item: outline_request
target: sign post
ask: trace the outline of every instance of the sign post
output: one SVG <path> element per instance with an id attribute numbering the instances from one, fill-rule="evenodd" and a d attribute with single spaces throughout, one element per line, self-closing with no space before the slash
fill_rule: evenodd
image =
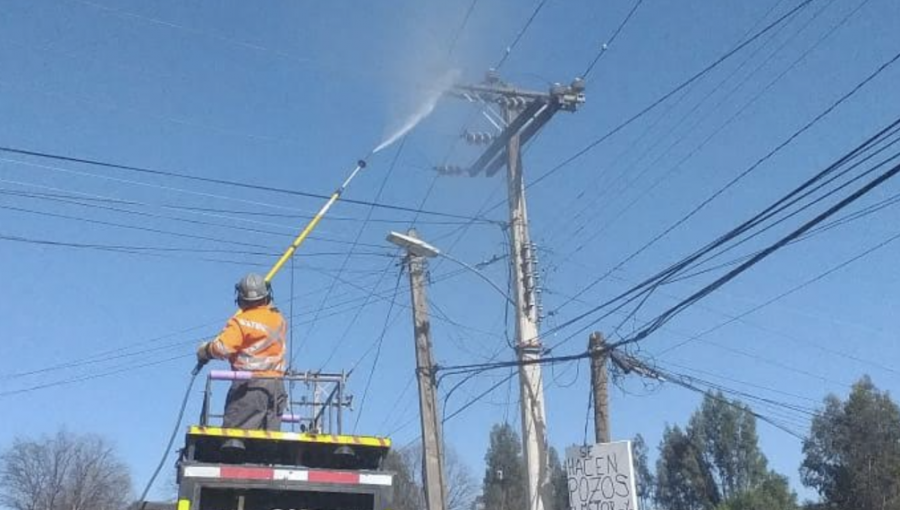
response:
<path id="1" fill-rule="evenodd" d="M 638 510 L 631 446 L 630 440 L 610 443 L 569 447 L 566 451 L 566 463 L 567 485 L 571 510 Z"/>

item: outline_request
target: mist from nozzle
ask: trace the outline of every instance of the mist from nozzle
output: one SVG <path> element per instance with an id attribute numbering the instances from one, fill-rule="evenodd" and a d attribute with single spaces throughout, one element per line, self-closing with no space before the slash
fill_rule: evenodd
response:
<path id="1" fill-rule="evenodd" d="M 410 131 L 433 112 L 442 95 L 454 85 L 460 74 L 458 70 L 452 70 L 443 74 L 440 78 L 423 90 L 423 97 L 418 107 L 411 115 L 404 117 L 402 122 L 399 127 L 389 132 L 389 135 L 385 137 L 384 141 L 373 150 L 373 154 L 382 150 L 394 143 Z"/>

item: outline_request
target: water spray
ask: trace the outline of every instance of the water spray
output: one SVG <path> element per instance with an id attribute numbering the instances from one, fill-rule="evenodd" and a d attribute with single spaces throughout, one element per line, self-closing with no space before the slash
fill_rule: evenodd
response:
<path id="1" fill-rule="evenodd" d="M 265 281 L 269 283 L 293 255 L 324 217 L 332 206 L 339 200 L 343 193 L 360 171 L 366 168 L 368 158 L 391 145 L 411 130 L 433 111 L 442 93 L 451 84 L 445 79 L 438 93 L 432 92 L 423 104 L 402 125 L 369 153 L 365 158 L 358 160 L 356 166 L 350 174 L 332 194 L 327 201 L 297 236 L 265 276 Z M 182 420 L 195 379 L 207 362 L 198 362 L 191 372 L 191 377 L 180 408 L 176 422 L 161 460 L 144 489 L 139 499 L 141 503 L 140 510 L 144 510 L 147 504 L 146 497 L 163 466 L 173 444 Z"/>
<path id="2" fill-rule="evenodd" d="M 422 91 L 421 101 L 411 115 L 405 118 L 405 121 L 395 130 L 390 135 L 385 137 L 384 141 L 372 151 L 373 154 L 379 152 L 394 143 L 409 132 L 433 112 L 444 93 L 454 85 L 460 74 L 459 70 L 454 69 L 446 72 L 441 75 L 432 83 Z"/>

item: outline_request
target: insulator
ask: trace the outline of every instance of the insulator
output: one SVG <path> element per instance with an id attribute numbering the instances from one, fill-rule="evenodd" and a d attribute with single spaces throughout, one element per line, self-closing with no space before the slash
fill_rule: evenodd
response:
<path id="1" fill-rule="evenodd" d="M 584 79 L 579 77 L 574 80 L 570 86 L 573 91 L 577 93 L 581 93 L 585 91 L 586 85 Z M 604 51 L 606 45 L 604 43 Z"/>

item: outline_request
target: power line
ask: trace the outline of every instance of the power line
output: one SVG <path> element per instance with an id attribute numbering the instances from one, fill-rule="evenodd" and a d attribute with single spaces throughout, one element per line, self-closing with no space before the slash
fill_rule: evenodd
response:
<path id="1" fill-rule="evenodd" d="M 504 64 L 511 53 L 518 44 L 544 6 L 547 2 L 547 0 L 540 0 L 538 4 L 524 25 L 517 34 L 510 45 L 506 49 L 503 55 L 495 67 L 495 70 L 499 70 Z"/>
<path id="2" fill-rule="evenodd" d="M 341 262 L 338 272 L 338 277 L 343 273 L 369 223 L 368 222 L 372 215 L 375 207 L 370 207 L 367 211 L 363 224 L 358 229 L 350 247 Z M 408 138 L 405 135 L 401 140 L 395 152 L 388 169 L 384 175 L 375 197 L 375 201 L 379 200 L 393 172 L 406 144 Z M 334 279 L 325 294 L 320 301 L 315 313 L 316 317 L 329 298 L 338 280 Z M 307 335 L 311 335 L 315 328 L 315 321 L 308 331 Z M 389 270 L 390 264 L 385 269 L 385 271 Z"/>
<path id="3" fill-rule="evenodd" d="M 0 209 L 8 210 L 68 220 L 134 230 L 191 239 L 250 247 L 257 247 L 258 244 L 251 243 L 234 240 L 230 240 L 200 235 L 171 231 L 149 227 L 138 226 L 69 215 L 48 212 L 13 206 L 4 205 L 0 205 Z"/>
<path id="4" fill-rule="evenodd" d="M 145 363 L 137 363 L 130 361 L 122 365 L 115 366 L 104 372 L 98 372 L 93 374 L 73 377 L 52 382 L 0 393 L 0 397 L 4 396 L 30 392 L 55 387 L 62 386 L 99 378 L 103 378 L 128 371 L 131 367 L 138 368 L 156 365 L 191 356 L 194 354 L 186 354 L 161 360 L 149 361 Z M 91 357 L 55 366 L 53 370 L 43 369 L 17 374 L 13 374 L 7 377 L 19 377 L 51 371 L 64 370 L 92 364 L 96 362 L 106 361 L 123 358 L 132 354 L 110 356 L 100 360 Z M 338 310 L 328 316 L 339 315 L 359 308 L 355 306 L 342 310 Z M 179 346 L 174 344 L 163 349 L 148 349 L 147 352 L 162 350 L 167 350 L 173 346 Z M 128 348 L 106 351 L 109 352 L 123 351 Z M 340 304 L 346 304 L 355 300 L 351 300 Z M 303 325 L 304 321 L 297 324 Z M 336 308 L 340 305 L 336 305 L 332 308 Z M 302 317 L 302 313 L 297 315 Z"/>
<path id="5" fill-rule="evenodd" d="M 729 126 L 785 76 L 791 71 L 831 35 L 843 25 L 869 1 L 865 0 L 852 11 L 791 63 L 746 103 L 702 140 L 699 144 L 682 157 L 665 172 L 653 181 L 648 188 L 634 198 L 603 226 L 581 242 L 574 252 L 578 252 L 599 236 L 668 178 L 705 147 L 719 134 Z M 691 129 L 684 133 L 630 182 L 635 183 L 643 174 L 652 169 L 675 147 L 687 138 L 688 134 L 701 123 L 701 118 Z M 875 71 L 874 75 L 863 81 L 861 85 L 842 97 L 822 114 L 827 115 L 837 106 L 882 72 L 883 68 Z M 752 72 L 751 75 L 760 69 L 767 63 L 784 47 L 793 40 L 793 37 L 786 41 Z M 793 36 L 796 37 L 824 11 L 831 4 L 826 4 Z M 793 136 L 797 136 L 817 123 L 822 117 L 817 117 Z M 719 109 L 727 98 L 727 94 L 708 112 L 707 116 Z M 684 220 L 685 221 L 709 204 L 705 202 L 696 210 L 692 210 Z M 734 186 L 737 182 L 733 181 L 728 183 L 719 193 Z M 784 148 L 780 146 L 774 149 L 775 154 Z M 618 192 L 623 193 L 628 189 L 629 184 Z M 771 157 L 774 153 L 768 153 L 766 158 Z M 744 175 L 739 175 L 738 180 L 743 179 Z M 714 200 L 719 197 L 715 195 L 710 200 Z M 593 202 L 600 200 L 598 196 Z M 701 106 L 702 102 L 694 108 Z M 789 139 L 787 144 L 793 142 Z M 755 164 L 758 165 L 766 159 Z M 666 138 L 668 134 L 660 138 Z M 591 210 L 586 206 L 586 210 Z M 655 243 L 658 239 L 650 243 Z"/>
<path id="6" fill-rule="evenodd" d="M 99 378 L 103 378 L 127 372 L 130 372 L 144 368 L 150 367 L 193 356 L 193 354 L 185 354 L 140 364 L 129 363 L 125 367 L 105 372 L 91 374 L 53 382 L 36 385 L 20 389 L 12 390 L 0 391 L 0 397 L 4 397 L 21 394 L 29 393 L 40 390 L 45 389 L 82 382 Z"/>
<path id="7" fill-rule="evenodd" d="M 312 63 L 312 59 L 301 57 L 276 49 L 258 44 L 240 40 L 217 33 L 202 30 L 182 24 L 177 23 L 109 6 L 87 0 L 69 0 L 74 2 L 124 18 L 136 19 L 149 23 L 198 35 L 241 47 L 245 49 L 269 53 L 289 61 L 302 64 Z"/>
<path id="8" fill-rule="evenodd" d="M 764 259 L 790 242 L 836 213 L 883 184 L 900 172 L 900 165 L 895 165 L 851 194 L 768 247 L 750 259 L 664 312 L 648 326 L 627 338 L 612 344 L 613 348 L 639 342 L 688 307 L 714 291 Z"/>
<path id="9" fill-rule="evenodd" d="M 599 278 L 595 279 L 576 293 L 575 298 L 580 296 L 604 280 L 607 276 L 644 252 L 657 242 L 682 225 L 747 176 L 756 170 L 765 162 L 773 157 L 841 105 L 897 61 L 900 57 L 900 52 L 880 66 L 876 70 L 831 104 L 823 111 L 792 134 L 755 162 L 713 193 L 690 211 L 640 247 Z M 557 311 L 568 303 L 564 303 L 555 309 Z"/>
<path id="10" fill-rule="evenodd" d="M 399 290 L 403 272 L 402 268 L 398 272 L 390 305 L 386 314 L 384 324 L 381 333 L 369 349 L 365 351 L 351 370 L 354 370 L 369 354 L 374 347 L 375 353 L 371 368 L 368 375 L 354 425 L 354 431 L 357 427 L 363 413 L 370 386 L 380 358 L 384 339 L 391 325 L 391 317 Z"/>
<path id="11" fill-rule="evenodd" d="M 442 425 L 460 414 L 481 400 L 501 386 L 511 380 L 517 374 L 514 371 L 475 397 L 471 399 L 442 419 Z"/>
<path id="12" fill-rule="evenodd" d="M 897 158 L 900 154 L 896 154 L 886 159 L 832 190 L 767 225 L 737 241 L 730 246 L 722 248 L 717 254 L 711 255 L 707 259 L 723 254 L 772 229 L 780 224 L 832 196 L 872 173 Z M 779 207 L 761 216 L 755 221 L 757 225 L 773 217 L 817 192 L 823 188 L 897 143 L 900 139 L 893 141 L 844 170 L 793 199 L 785 202 Z M 632 312 L 630 316 L 637 312 L 646 302 L 650 296 L 660 285 L 670 282 L 673 275 L 670 275 L 656 282 L 646 294 L 644 298 Z M 814 228 L 807 232 L 788 242 L 785 246 L 793 244 L 809 237 Z M 765 250 L 761 250 L 748 258 L 755 256 Z M 690 264 L 695 265 L 700 263 L 695 261 Z"/>
<path id="13" fill-rule="evenodd" d="M 243 210 L 232 208 L 223 208 L 192 206 L 169 203 L 150 203 L 98 194 L 62 190 L 58 188 L 30 182 L 0 179 L 0 182 L 26 187 L 30 187 L 53 191 L 54 192 L 27 192 L 8 188 L 0 189 L 0 193 L 14 195 L 76 200 L 84 201 L 148 207 L 154 207 L 194 213 L 209 213 L 210 216 L 251 223 L 256 223 L 293 229 L 292 225 L 254 220 L 243 218 L 244 216 L 255 217 L 278 218 L 297 220 L 311 220 L 315 214 L 284 213 Z M 455 226 L 469 224 L 470 220 L 419 220 L 418 223 L 430 225 L 446 225 Z M 365 218 L 346 216 L 328 216 L 329 221 L 364 222 Z M 407 220 L 382 218 L 369 218 L 368 223 L 402 224 Z M 0 161 L 9 162 L 17 164 L 25 164 L 21 161 L 4 159 L 0 158 Z M 300 210 L 292 207 L 278 206 L 279 209 Z M 216 198 L 233 199 L 225 196 L 214 196 Z M 173 190 L 187 192 L 188 190 L 173 188 Z M 257 205 L 273 206 L 272 204 L 258 203 Z"/>
<path id="14" fill-rule="evenodd" d="M 479 0 L 472 0 L 468 7 L 460 24 L 450 42 L 447 54 L 448 58 L 452 55 L 456 48 L 460 37 L 466 26 L 467 26 L 471 16 Z"/>
<path id="15" fill-rule="evenodd" d="M 900 234 L 895 234 L 882 242 L 836 265 L 758 305 L 751 308 L 725 321 L 664 350 L 658 354 L 662 356 L 672 351 L 742 319 L 783 299 L 805 288 L 826 278 L 832 274 L 858 261 L 887 246 L 900 238 Z M 857 361 L 872 363 L 847 353 L 840 353 L 840 355 Z M 898 371 L 878 363 L 879 367 L 896 373 Z"/>
<path id="16" fill-rule="evenodd" d="M 690 384 L 690 389 L 696 389 L 697 383 L 721 393 L 726 393 L 742 399 L 756 402 L 764 406 L 786 413 L 792 418 L 801 415 L 805 421 L 816 415 L 816 409 L 807 405 L 780 401 L 767 397 L 756 395 L 749 392 L 728 387 L 721 384 L 708 381 L 698 377 L 660 368 L 658 365 L 649 363 L 618 351 L 613 351 L 610 356 L 615 367 L 627 374 L 634 373 L 644 377 L 677 384 L 686 382 Z M 703 392 L 710 393 L 708 389 Z"/>
<path id="17" fill-rule="evenodd" d="M 671 383 L 681 387 L 695 392 L 722 403 L 748 412 L 758 419 L 765 422 L 802 441 L 805 439 L 803 435 L 790 428 L 777 420 L 753 410 L 749 406 L 737 404 L 727 399 L 713 393 L 707 389 L 701 388 L 698 384 L 704 381 L 684 374 L 667 373 L 654 369 L 660 373 L 662 381 Z M 708 387 L 712 387 L 721 391 L 724 387 L 707 383 Z M 746 397 L 747 393 L 736 391 L 738 390 L 729 390 L 741 395 Z M 810 413 L 810 417 L 814 414 Z"/>
<path id="18" fill-rule="evenodd" d="M 882 142 L 900 123 L 899 118 L 875 134 L 830 165 L 760 212 L 707 245 L 629 289 L 577 316 L 557 325 L 545 334 L 549 334 L 572 325 L 615 303 L 626 300 L 610 312 L 555 344 L 551 350 L 569 341 L 603 318 L 615 312 L 645 294 L 652 292 L 662 283 L 690 266 L 709 252 L 733 240 L 797 201 L 796 196 L 809 196 L 803 194 L 818 183 L 877 144 Z M 737 273 L 732 272 L 726 280 L 719 281 L 719 286 L 748 268 L 772 252 L 786 245 L 867 192 L 866 188 L 874 184 L 870 184 L 839 203 L 837 209 L 833 208 L 808 223 L 781 241 L 774 247 L 767 248 L 766 252 L 742 265 Z M 895 155 L 874 168 L 882 166 L 899 155 Z M 884 178 L 884 173 L 874 185 L 879 185 Z M 708 288 L 710 293 L 715 288 Z M 844 170 L 840 175 L 850 170 Z"/>
<path id="19" fill-rule="evenodd" d="M 232 250 L 212 248 L 170 247 L 154 245 L 138 245 L 95 243 L 83 243 L 10 235 L 0 234 L 0 240 L 40 245 L 54 246 L 68 248 L 93 249 L 106 251 L 127 252 L 140 252 L 144 251 L 151 252 L 178 253 L 211 253 L 262 256 L 275 256 L 279 255 L 276 251 Z M 304 252 L 302 257 L 328 257 L 344 255 L 344 252 Z M 385 252 L 356 252 L 355 255 L 362 256 L 392 257 L 392 254 Z"/>
<path id="20" fill-rule="evenodd" d="M 128 346 L 105 350 L 82 358 L 37 369 L 8 374 L 0 375 L 0 380 L 19 378 L 50 372 L 67 370 L 93 364 L 165 350 L 196 342 L 213 335 L 213 332 L 204 334 L 198 338 L 187 341 L 181 341 L 135 351 L 133 349 L 152 344 L 161 340 L 222 323 L 218 320 L 209 322 L 132 344 Z M 332 310 L 348 304 L 355 304 L 363 298 L 355 298 L 335 304 L 327 309 Z M 340 314 L 356 309 L 356 305 L 348 309 L 340 310 L 332 315 Z M 314 293 L 322 289 L 317 290 L 298 295 L 292 295 L 290 299 Z M 290 318 L 301 317 L 308 314 L 302 313 L 291 314 Z"/>
<path id="21" fill-rule="evenodd" d="M 88 208 L 148 218 L 160 219 L 193 225 L 198 225 L 206 227 L 215 227 L 225 229 L 286 238 L 291 234 L 253 227 L 247 227 L 230 224 L 183 218 L 178 216 L 138 211 L 113 206 L 81 201 L 74 199 L 55 198 L 27 193 L 12 193 L 15 195 L 26 198 L 62 203 Z M 325 242 L 348 245 L 357 245 L 361 243 L 313 235 L 309 235 L 309 239 Z M 381 245 L 369 244 L 362 245 L 371 248 L 381 248 Z"/>
<path id="22" fill-rule="evenodd" d="M 595 211 L 598 203 L 605 204 L 609 195 L 621 196 L 645 174 L 658 167 L 660 162 L 702 124 L 705 119 L 727 107 L 726 101 L 745 84 L 823 13 L 836 0 L 829 0 L 802 26 L 774 50 L 739 83 L 726 93 L 699 119 L 687 129 L 681 131 L 680 127 L 726 84 L 735 76 L 783 30 L 789 25 L 783 25 L 773 32 L 724 78 L 711 89 L 686 113 L 662 135 L 655 136 L 656 141 L 635 161 L 623 170 L 619 171 L 619 175 L 601 192 L 588 201 L 575 216 L 576 220 L 588 212 Z M 651 183 L 650 187 L 623 208 L 586 242 L 582 242 L 574 252 L 580 251 L 591 240 L 599 235 L 666 179 L 706 146 L 720 133 L 737 119 L 753 104 L 779 81 L 830 35 L 846 22 L 862 5 L 852 12 L 817 41 L 809 49 L 796 59 L 781 73 L 662 175 Z M 624 180 L 633 168 L 675 132 L 681 135 L 621 188 L 615 191 L 615 185 Z M 619 160 L 627 152 L 634 149 L 670 111 L 689 95 L 687 90 L 634 141 L 630 147 L 615 159 Z M 773 5 L 771 9 L 759 20 L 761 24 L 778 5 Z M 574 231 L 576 235 L 590 222 L 586 223 Z M 755 30 L 755 25 L 743 37 L 747 36 Z"/>
<path id="23" fill-rule="evenodd" d="M 129 171 L 144 174 L 169 177 L 192 181 L 282 194 L 327 200 L 331 197 L 328 195 L 263 185 L 254 184 L 225 179 L 196 176 L 177 172 L 108 162 L 99 160 L 64 155 L 57 153 L 52 153 L 5 146 L 0 146 L 0 151 L 9 153 L 114 169 Z M 491 222 L 482 218 L 474 218 L 466 216 L 427 210 L 419 210 L 414 208 L 395 205 L 378 203 L 342 197 L 341 202 L 359 205 L 364 205 L 376 208 L 451 218 L 469 220 L 480 222 Z"/>
<path id="24" fill-rule="evenodd" d="M 603 43 L 600 50 L 585 70 L 581 75 L 582 78 L 587 79 L 593 69 L 598 62 L 605 54 L 609 47 L 614 43 L 616 39 L 631 19 L 644 0 L 636 0 L 633 6 L 626 16 L 617 27 L 608 41 Z"/>
<path id="25" fill-rule="evenodd" d="M 595 140 L 571 156 L 555 166 L 527 185 L 526 189 L 534 186 L 547 179 L 591 150 L 595 147 L 622 130 L 654 109 L 661 104 L 710 72 L 768 32 L 785 22 L 802 9 L 808 6 L 813 0 L 803 0 L 795 7 L 750 37 L 738 44 L 723 55 L 651 103 L 647 106 Z"/>
<path id="26" fill-rule="evenodd" d="M 826 233 L 831 230 L 859 220 L 876 213 L 885 208 L 900 203 L 900 193 L 859 210 L 824 224 L 812 230 L 794 242 L 804 241 L 816 236 Z M 759 250 L 753 252 L 719 264 L 703 269 L 698 269 L 694 272 L 675 278 L 668 280 L 668 283 L 675 283 L 683 280 L 693 278 L 711 272 L 735 265 L 755 255 Z M 700 266 L 723 254 L 727 249 L 711 255 L 706 258 L 698 262 L 696 266 Z"/>
<path id="27" fill-rule="evenodd" d="M 850 386 L 844 382 L 834 380 L 820 374 L 803 370 L 795 366 L 778 362 L 762 356 L 757 355 L 751 352 L 734 348 L 715 342 L 698 338 L 697 340 L 715 348 L 750 358 L 765 364 L 784 370 L 788 372 L 801 374 L 820 381 L 840 386 Z M 685 339 L 690 338 L 695 335 L 683 331 L 679 331 L 671 328 L 661 328 L 660 331 L 667 331 Z M 696 305 L 701 308 L 723 316 L 732 317 L 725 313 L 707 306 Z M 747 322 L 747 325 L 755 328 L 774 333 L 779 333 L 767 329 L 759 325 Z M 837 355 L 843 355 L 844 353 L 823 348 L 821 350 Z M 671 295 L 666 296 L 676 300 L 683 299 L 683 298 Z M 787 337 L 791 340 L 800 341 L 793 337 Z M 870 363 L 873 367 L 879 364 Z M 589 303 L 579 300 L 582 303 L 587 304 Z M 860 359 L 857 361 L 867 362 Z M 623 311 L 621 315 L 626 315 Z M 814 346 L 818 348 L 815 344 L 810 344 Z M 787 336 L 782 333 L 781 336 Z"/>

